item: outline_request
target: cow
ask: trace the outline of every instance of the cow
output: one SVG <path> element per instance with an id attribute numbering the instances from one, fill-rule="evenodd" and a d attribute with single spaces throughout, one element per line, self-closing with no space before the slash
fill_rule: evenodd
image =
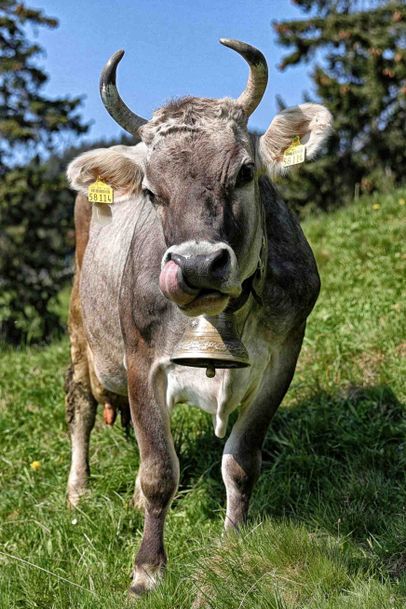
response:
<path id="1" fill-rule="evenodd" d="M 227 496 L 225 528 L 237 529 L 247 518 L 250 497 L 261 468 L 261 448 L 271 420 L 291 382 L 303 340 L 307 318 L 319 296 L 320 282 L 315 259 L 297 220 L 272 184 L 272 177 L 284 172 L 284 153 L 296 137 L 305 148 L 306 162 L 314 157 L 333 128 L 330 112 L 320 104 L 306 103 L 280 111 L 262 136 L 252 136 L 247 129 L 248 119 L 260 102 L 267 83 L 267 64 L 262 52 L 244 42 L 223 38 L 219 42 L 240 54 L 249 65 L 248 83 L 238 99 L 181 98 L 165 104 L 148 121 L 130 110 L 120 97 L 116 83 L 116 69 L 125 51 L 117 51 L 103 68 L 100 85 L 104 107 L 121 127 L 141 139 L 136 146 L 114 146 L 85 152 L 71 162 L 66 173 L 72 187 L 79 192 L 75 209 L 76 243 L 76 269 L 70 306 L 71 363 L 66 386 L 66 407 L 73 455 L 68 482 L 68 502 L 74 507 L 86 491 L 89 473 L 89 441 L 98 402 L 125 413 L 128 402 L 140 454 L 140 467 L 135 482 L 134 503 L 144 510 L 144 530 L 132 577 L 131 591 L 136 597 L 157 586 L 165 568 L 164 519 L 178 486 L 179 467 L 170 428 L 170 410 L 180 402 L 199 407 L 212 415 L 215 435 L 225 437 L 229 415 L 238 408 L 238 416 L 225 442 L 221 468 Z M 215 317 L 231 310 L 251 365 L 240 369 L 218 369 L 211 379 L 204 370 L 173 363 L 170 359 L 185 331 L 197 316 Z M 115 198 L 108 220 L 99 217 L 86 198 L 88 187 L 98 178 L 113 189 Z"/>

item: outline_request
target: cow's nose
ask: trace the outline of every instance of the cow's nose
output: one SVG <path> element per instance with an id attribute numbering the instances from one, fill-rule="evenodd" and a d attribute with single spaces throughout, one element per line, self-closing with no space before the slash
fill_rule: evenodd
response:
<path id="1" fill-rule="evenodd" d="M 173 253 L 170 254 L 170 259 L 174 261 L 181 269 L 184 280 L 192 287 L 212 289 L 221 289 L 222 284 L 228 280 L 231 272 L 231 257 L 229 251 L 223 247 L 207 254 L 202 254 L 190 256 Z"/>

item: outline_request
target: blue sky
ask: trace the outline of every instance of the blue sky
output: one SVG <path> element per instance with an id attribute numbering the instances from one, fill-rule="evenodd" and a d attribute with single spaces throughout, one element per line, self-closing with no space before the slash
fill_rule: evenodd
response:
<path id="1" fill-rule="evenodd" d="M 82 112 L 84 119 L 93 122 L 87 140 L 116 137 L 121 131 L 103 108 L 98 91 L 98 81 L 101 68 L 112 53 L 121 47 L 127 52 L 118 69 L 118 82 L 121 95 L 128 105 L 146 118 L 168 99 L 189 94 L 208 97 L 238 96 L 246 83 L 248 66 L 237 54 L 217 43 L 220 37 L 236 38 L 257 46 L 267 58 L 270 74 L 268 89 L 260 106 L 252 116 L 250 126 L 262 130 L 266 128 L 276 110 L 275 96 L 279 93 L 290 106 L 302 101 L 302 91 L 312 89 L 308 75 L 309 67 L 291 68 L 281 73 L 276 67 L 285 50 L 278 46 L 271 26 L 272 20 L 303 18 L 303 14 L 288 0 L 120 0 L 27 0 L 28 6 L 45 9 L 45 14 L 59 18 L 59 27 L 55 30 L 39 29 L 36 40 L 47 52 L 41 63 L 51 79 L 44 89 L 49 96 L 81 95 L 85 97 Z"/>

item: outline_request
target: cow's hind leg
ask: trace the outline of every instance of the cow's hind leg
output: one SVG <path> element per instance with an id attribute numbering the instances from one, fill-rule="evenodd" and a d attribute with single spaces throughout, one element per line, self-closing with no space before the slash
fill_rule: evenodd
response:
<path id="1" fill-rule="evenodd" d="M 139 448 L 141 461 L 137 479 L 137 483 L 144 510 L 144 527 L 142 541 L 135 560 L 131 593 L 138 595 L 155 588 L 160 579 L 166 563 L 166 555 L 164 547 L 164 526 L 166 514 L 178 486 L 179 474 L 179 466 L 173 443 L 169 421 L 169 413 L 163 405 L 159 405 L 149 386 L 147 370 L 142 371 L 143 366 L 132 362 L 127 358 L 128 364 L 130 405 L 135 432 Z"/>
<path id="2" fill-rule="evenodd" d="M 253 402 L 242 409 L 227 441 L 224 449 L 222 463 L 222 472 L 227 494 L 227 508 L 225 524 L 225 528 L 236 528 L 246 521 L 248 514 L 249 502 L 252 491 L 260 472 L 262 459 L 262 446 L 270 421 L 282 400 L 291 382 L 302 343 L 304 329 L 301 328 L 293 334 L 273 357 L 270 365 L 264 376 L 263 384 Z"/>
<path id="3" fill-rule="evenodd" d="M 71 365 L 67 373 L 65 385 L 66 399 L 66 415 L 71 441 L 71 466 L 69 475 L 67 492 L 69 506 L 76 506 L 80 498 L 86 492 L 89 475 L 89 448 L 90 434 L 95 422 L 97 403 L 92 393 L 89 372 L 89 365 L 87 355 L 87 344 L 84 334 L 82 323 L 78 293 L 78 277 L 75 277 L 70 306 L 70 318 L 69 323 L 71 346 Z"/>

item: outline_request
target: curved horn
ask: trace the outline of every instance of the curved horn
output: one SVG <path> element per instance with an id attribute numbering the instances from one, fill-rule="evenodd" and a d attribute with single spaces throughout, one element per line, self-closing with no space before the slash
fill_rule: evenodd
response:
<path id="1" fill-rule="evenodd" d="M 266 88 L 268 79 L 268 70 L 266 61 L 264 55 L 256 48 L 243 42 L 237 40 L 221 38 L 220 43 L 229 48 L 233 49 L 243 57 L 249 65 L 250 71 L 246 87 L 237 100 L 237 103 L 242 106 L 247 117 L 251 115 L 259 104 L 262 98 Z"/>
<path id="2" fill-rule="evenodd" d="M 124 50 L 119 50 L 113 54 L 103 68 L 100 78 L 100 94 L 104 105 L 108 112 L 117 123 L 124 129 L 132 135 L 136 135 L 138 128 L 149 121 L 132 112 L 122 100 L 118 92 L 116 85 L 116 72 L 118 64 L 124 55 Z"/>

